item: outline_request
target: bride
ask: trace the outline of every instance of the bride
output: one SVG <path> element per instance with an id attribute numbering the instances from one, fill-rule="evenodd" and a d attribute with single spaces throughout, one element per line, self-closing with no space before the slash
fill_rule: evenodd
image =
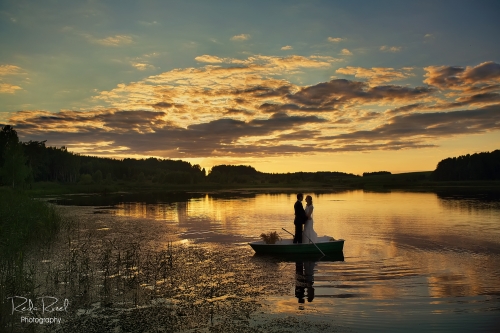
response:
<path id="1" fill-rule="evenodd" d="M 312 215 L 314 207 L 313 208 L 312 202 L 312 198 L 309 194 L 308 196 L 306 196 L 305 200 L 307 204 L 305 209 L 306 215 L 308 219 L 305 223 L 303 233 L 303 238 L 302 243 L 306 243 L 304 244 L 310 243 L 310 240 L 314 242 L 318 241 L 317 240 L 317 234 L 314 230 L 313 225 L 313 220 Z"/>

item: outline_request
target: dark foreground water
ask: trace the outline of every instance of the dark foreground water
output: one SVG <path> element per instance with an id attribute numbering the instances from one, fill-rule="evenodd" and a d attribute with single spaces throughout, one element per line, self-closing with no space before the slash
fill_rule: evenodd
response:
<path id="1" fill-rule="evenodd" d="M 65 314 L 66 323 L 52 328 L 65 331 L 77 325 L 86 329 L 81 331 L 152 332 L 182 331 L 299 332 L 315 331 L 368 332 L 410 331 L 419 332 L 498 332 L 500 325 L 500 197 L 490 193 L 429 193 L 348 191 L 337 193 L 311 193 L 314 203 L 314 226 L 319 236 L 326 235 L 345 239 L 343 254 L 334 258 L 304 261 L 254 256 L 247 242 L 257 240 L 262 232 L 279 231 L 282 237 L 288 237 L 281 227 L 293 231 L 294 193 L 260 193 L 244 192 L 173 194 L 125 194 L 106 196 L 70 196 L 53 200 L 78 221 L 80 235 L 86 235 L 88 244 L 79 239 L 73 243 L 83 244 L 80 251 L 98 242 L 114 244 L 108 252 L 116 251 L 121 261 L 130 248 L 126 244 L 140 239 L 144 248 L 167 251 L 170 241 L 178 260 L 168 283 L 158 277 L 151 279 L 152 283 L 142 283 L 135 290 L 137 300 L 138 288 L 156 291 L 135 304 L 120 293 L 103 299 L 102 292 L 85 304 L 81 289 L 65 293 L 74 308 Z M 167 317 L 153 311 L 159 303 L 166 304 L 158 312 L 170 311 Z M 99 255 L 99 273 L 105 272 L 102 250 Z M 123 263 L 122 272 L 106 273 L 110 281 L 127 269 Z M 145 259 L 155 265 L 151 251 Z M 61 293 L 60 289 L 53 289 L 52 293 Z M 117 281 L 114 290 L 121 290 Z"/>

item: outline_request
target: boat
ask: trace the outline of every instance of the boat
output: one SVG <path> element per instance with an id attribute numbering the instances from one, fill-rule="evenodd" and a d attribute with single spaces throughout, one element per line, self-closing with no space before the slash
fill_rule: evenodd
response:
<path id="1" fill-rule="evenodd" d="M 315 254 L 320 253 L 319 249 L 326 254 L 338 253 L 343 251 L 344 239 L 337 239 L 333 240 L 333 238 L 329 236 L 324 236 L 322 237 L 318 237 L 315 244 L 311 243 L 294 244 L 292 239 L 284 239 L 277 241 L 273 244 L 267 244 L 262 240 L 248 243 L 254 250 L 258 254 Z"/>

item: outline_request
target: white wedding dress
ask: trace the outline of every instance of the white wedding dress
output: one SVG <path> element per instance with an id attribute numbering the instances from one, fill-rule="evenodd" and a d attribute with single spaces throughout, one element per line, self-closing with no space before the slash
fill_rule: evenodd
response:
<path id="1" fill-rule="evenodd" d="M 306 244 L 311 242 L 309 241 L 311 240 L 316 243 L 317 239 L 317 233 L 314 231 L 312 213 L 313 209 L 313 205 L 310 206 L 306 206 L 305 211 L 307 216 L 311 213 L 310 217 L 306 222 L 304 225 L 303 236 L 302 243 Z"/>

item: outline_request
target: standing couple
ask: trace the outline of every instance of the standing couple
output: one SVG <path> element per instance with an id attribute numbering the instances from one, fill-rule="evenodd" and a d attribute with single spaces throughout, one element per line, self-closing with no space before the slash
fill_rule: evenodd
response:
<path id="1" fill-rule="evenodd" d="M 297 201 L 294 205 L 295 215 L 294 223 L 295 227 L 295 235 L 292 243 L 305 243 L 316 242 L 317 235 L 313 228 L 313 221 L 312 214 L 314 208 L 312 204 L 312 197 L 309 195 L 307 195 L 305 200 L 307 204 L 305 210 L 302 204 L 303 194 L 300 192 L 297 196 Z"/>

